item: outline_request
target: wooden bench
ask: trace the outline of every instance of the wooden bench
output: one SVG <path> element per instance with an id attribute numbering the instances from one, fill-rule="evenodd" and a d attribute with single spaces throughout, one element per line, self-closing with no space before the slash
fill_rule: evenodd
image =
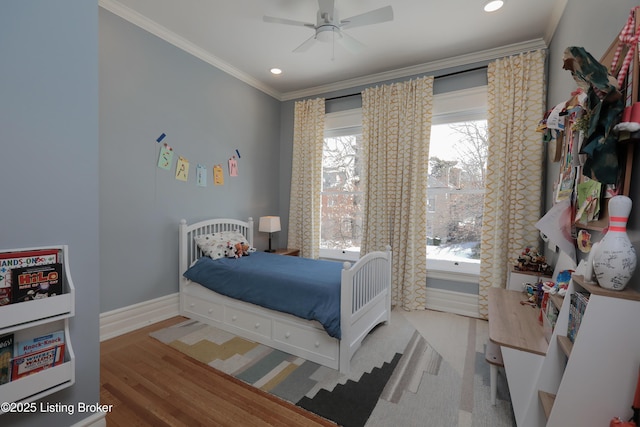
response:
<path id="1" fill-rule="evenodd" d="M 499 345 L 489 339 L 486 346 L 485 357 L 486 361 L 490 364 L 490 378 L 491 400 L 491 405 L 496 405 L 497 385 L 497 380 L 498 368 L 504 366 L 501 349 Z"/>

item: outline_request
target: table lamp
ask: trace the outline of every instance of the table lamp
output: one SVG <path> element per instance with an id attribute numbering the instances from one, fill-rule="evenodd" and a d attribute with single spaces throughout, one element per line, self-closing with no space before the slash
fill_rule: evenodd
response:
<path id="1" fill-rule="evenodd" d="M 269 248 L 265 252 L 276 252 L 272 248 L 271 241 L 273 231 L 274 232 L 281 231 L 280 216 L 266 216 L 260 217 L 259 224 L 259 232 L 269 232 Z"/>

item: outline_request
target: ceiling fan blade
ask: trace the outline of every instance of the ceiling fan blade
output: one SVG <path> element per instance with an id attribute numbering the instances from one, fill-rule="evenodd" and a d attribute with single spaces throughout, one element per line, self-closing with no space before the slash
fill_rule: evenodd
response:
<path id="1" fill-rule="evenodd" d="M 263 16 L 263 20 L 264 22 L 273 23 L 283 24 L 297 26 L 301 26 L 308 27 L 314 29 L 315 25 L 311 23 L 307 23 L 305 22 L 287 19 L 268 16 Z"/>
<path id="2" fill-rule="evenodd" d="M 341 31 L 340 36 L 335 39 L 346 48 L 349 52 L 356 54 L 362 51 L 365 47 L 365 45 L 356 39 L 345 32 Z"/>
<path id="3" fill-rule="evenodd" d="M 382 8 L 377 9 L 358 15 L 353 16 L 340 21 L 340 28 L 347 29 L 389 21 L 393 20 L 393 10 L 391 6 L 387 6 Z"/>
<path id="4" fill-rule="evenodd" d="M 293 52 L 298 53 L 304 52 L 308 50 L 316 41 L 316 37 L 315 34 L 312 36 L 304 42 L 299 46 L 293 50 Z"/>

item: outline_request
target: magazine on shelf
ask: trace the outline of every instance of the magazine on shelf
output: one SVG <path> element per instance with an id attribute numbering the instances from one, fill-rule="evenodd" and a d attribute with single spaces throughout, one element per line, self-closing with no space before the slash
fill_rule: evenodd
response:
<path id="1" fill-rule="evenodd" d="M 63 290 L 62 283 L 62 264 L 57 263 L 44 265 L 16 268 L 12 269 L 12 285 L 11 289 L 12 297 L 12 303 L 16 303 L 21 302 L 40 299 L 62 294 Z"/>
<path id="2" fill-rule="evenodd" d="M 60 365 L 64 361 L 65 339 L 64 331 L 57 331 L 55 332 L 18 342 L 15 348 L 15 352 L 12 369 L 12 381 L 35 373 L 48 368 Z"/>
<path id="3" fill-rule="evenodd" d="M 589 293 L 584 292 L 573 292 L 570 297 L 569 322 L 568 326 L 567 337 L 573 342 L 574 342 L 578 333 L 582 319 L 588 304 L 589 298 Z"/>
<path id="4" fill-rule="evenodd" d="M 11 363 L 13 358 L 14 342 L 14 334 L 8 334 L 0 336 L 0 385 L 7 383 L 11 381 Z"/>
<path id="5" fill-rule="evenodd" d="M 65 340 L 64 331 L 61 330 L 33 338 L 21 341 L 18 342 L 16 346 L 16 356 L 24 355 L 59 346 L 64 346 Z"/>
<path id="6" fill-rule="evenodd" d="M 12 301 L 11 295 L 12 283 L 12 270 L 16 268 L 53 264 L 61 261 L 59 257 L 60 249 L 41 249 L 43 250 L 22 251 L 6 252 L 0 253 L 0 306 L 10 304 Z"/>
<path id="7" fill-rule="evenodd" d="M 64 359 L 64 345 L 61 345 L 31 353 L 14 357 L 13 362 L 12 376 L 11 380 L 14 381 L 21 378 L 61 364 Z"/>

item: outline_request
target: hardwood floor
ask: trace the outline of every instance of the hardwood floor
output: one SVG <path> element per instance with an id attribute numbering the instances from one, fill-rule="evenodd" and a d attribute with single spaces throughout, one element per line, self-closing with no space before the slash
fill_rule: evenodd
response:
<path id="1" fill-rule="evenodd" d="M 172 348 L 159 342 L 147 335 L 152 331 L 183 321 L 183 317 L 176 317 L 101 343 L 101 404 L 113 404 L 113 408 L 106 418 L 108 427 L 131 426 L 294 426 L 335 426 L 335 424 L 250 386 L 232 377 L 209 368 Z"/>

